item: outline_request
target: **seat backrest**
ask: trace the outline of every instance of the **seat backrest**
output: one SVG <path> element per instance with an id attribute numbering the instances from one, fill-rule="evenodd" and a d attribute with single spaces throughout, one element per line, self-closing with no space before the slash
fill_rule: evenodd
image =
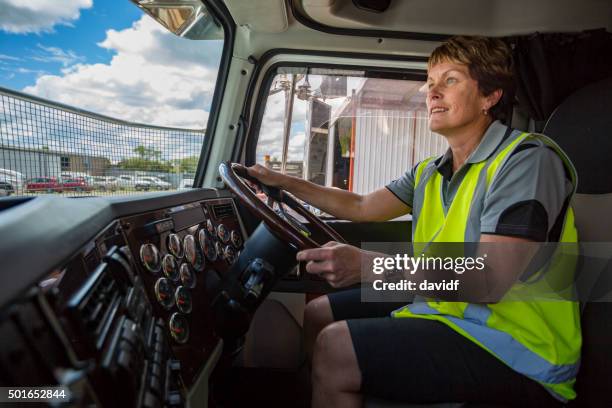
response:
<path id="1" fill-rule="evenodd" d="M 569 406 L 612 406 L 612 393 L 610 389 L 612 382 L 612 305 L 611 296 L 605 293 L 612 283 L 612 262 L 601 262 L 601 258 L 589 257 L 589 252 L 597 251 L 591 242 L 612 243 L 612 77 L 585 87 L 568 97 L 552 114 L 543 132 L 557 142 L 573 161 L 578 174 L 578 190 L 572 205 L 575 212 L 575 218 L 585 262 L 579 280 L 590 282 L 589 292 L 593 301 L 595 297 L 599 300 L 583 304 L 582 321 L 583 344 L 581 366 L 576 385 L 578 397 Z"/>

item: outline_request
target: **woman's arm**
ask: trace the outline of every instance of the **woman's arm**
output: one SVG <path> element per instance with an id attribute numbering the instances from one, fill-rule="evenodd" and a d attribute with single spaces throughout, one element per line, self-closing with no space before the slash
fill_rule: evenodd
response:
<path id="1" fill-rule="evenodd" d="M 398 217 L 411 211 L 410 207 L 401 201 L 385 187 L 365 195 L 362 195 L 336 188 L 321 186 L 299 178 L 281 174 L 260 165 L 255 165 L 247 169 L 250 175 L 267 185 L 279 187 L 291 193 L 300 199 L 327 213 L 339 218 L 354 221 L 382 221 Z"/>
<path id="2" fill-rule="evenodd" d="M 419 267 L 414 270 L 402 271 L 399 276 L 394 277 L 392 281 L 403 279 L 411 281 L 414 286 L 408 293 L 450 301 L 457 301 L 477 303 L 494 303 L 499 301 L 526 270 L 534 256 L 542 245 L 525 238 L 498 235 L 482 234 L 476 257 L 480 257 L 484 264 L 484 268 L 475 268 L 458 272 L 452 269 L 426 269 Z M 318 275 L 327 280 L 332 287 L 339 288 L 366 282 L 372 283 L 377 280 L 385 281 L 387 277 L 383 274 L 374 272 L 375 258 L 393 258 L 393 256 L 364 250 L 351 245 L 334 242 L 328 242 L 320 248 L 309 249 L 298 252 L 296 259 L 301 262 L 306 262 L 305 272 Z M 424 290 L 419 287 L 421 282 L 448 282 L 456 280 L 460 283 L 452 291 L 444 290 Z M 451 244 L 444 243 L 439 245 L 450 248 Z M 537 292 L 530 292 L 530 296 L 537 296 Z M 396 270 L 394 266 L 390 271 Z"/>

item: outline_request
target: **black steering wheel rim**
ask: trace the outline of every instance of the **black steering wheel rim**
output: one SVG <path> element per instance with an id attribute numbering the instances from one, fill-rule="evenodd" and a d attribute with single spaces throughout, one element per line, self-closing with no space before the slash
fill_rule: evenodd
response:
<path id="1" fill-rule="evenodd" d="M 329 241 L 334 241 L 346 243 L 342 236 L 309 211 L 300 203 L 285 191 L 276 187 L 267 186 L 248 174 L 246 167 L 238 163 L 227 162 L 219 164 L 219 172 L 226 185 L 254 215 L 261 219 L 276 237 L 287 242 L 299 250 L 317 248 L 321 245 L 315 241 L 287 220 L 279 215 L 268 205 L 258 198 L 244 180 L 248 180 L 260 186 L 266 195 L 279 203 L 279 205 L 286 204 L 309 222 L 308 230 L 312 229 L 320 233 Z"/>

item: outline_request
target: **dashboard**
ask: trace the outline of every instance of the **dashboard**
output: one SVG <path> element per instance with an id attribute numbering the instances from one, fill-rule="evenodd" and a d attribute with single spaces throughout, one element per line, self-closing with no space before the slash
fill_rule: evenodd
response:
<path id="1" fill-rule="evenodd" d="M 204 395 L 208 377 L 219 356 L 223 341 L 215 329 L 211 306 L 211 289 L 222 280 L 243 250 L 246 234 L 233 199 L 227 194 L 210 188 L 176 193 L 157 193 L 128 197 L 74 199 L 58 197 L 45 197 L 5 200 L 0 208 L 0 254 L 6 261 L 2 267 L 3 284 L 0 288 L 1 313 L 0 318 L 0 381 L 3 386 L 38 386 L 61 385 L 70 390 L 70 406 L 186 407 L 196 394 Z"/>

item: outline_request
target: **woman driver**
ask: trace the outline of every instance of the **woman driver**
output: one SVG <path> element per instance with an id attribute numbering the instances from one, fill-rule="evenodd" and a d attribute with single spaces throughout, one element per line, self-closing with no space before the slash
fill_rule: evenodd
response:
<path id="1" fill-rule="evenodd" d="M 501 40 L 479 37 L 455 37 L 435 49 L 428 62 L 427 101 L 430 129 L 446 138 L 450 147 L 444 155 L 420 163 L 384 188 L 365 195 L 319 186 L 304 180 L 280 174 L 258 165 L 249 168 L 249 173 L 265 184 L 280 187 L 337 218 L 358 221 L 384 221 L 411 212 L 413 216 L 413 241 L 432 242 L 440 233 L 446 242 L 457 241 L 503 244 L 505 248 L 517 243 L 555 241 L 575 242 L 577 238 L 569 201 L 575 189 L 575 171 L 561 150 L 547 138 L 510 129 L 500 122 L 512 104 L 513 86 L 511 59 L 508 47 Z M 359 288 L 318 297 L 306 306 L 304 327 L 308 352 L 312 355 L 313 407 L 357 407 L 362 405 L 363 394 L 395 400 L 427 403 L 457 401 L 524 406 L 555 406 L 574 397 L 573 384 L 578 367 L 581 339 L 577 305 L 572 302 L 557 302 L 551 305 L 522 302 L 477 304 L 442 302 L 414 303 L 399 310 L 397 304 L 361 303 Z M 361 281 L 361 249 L 348 245 L 331 242 L 321 248 L 298 252 L 297 259 L 306 263 L 307 272 L 321 275 L 334 287 L 345 287 Z M 491 280 L 517 279 L 516 272 L 506 265 L 501 265 L 502 274 L 488 276 Z"/>

